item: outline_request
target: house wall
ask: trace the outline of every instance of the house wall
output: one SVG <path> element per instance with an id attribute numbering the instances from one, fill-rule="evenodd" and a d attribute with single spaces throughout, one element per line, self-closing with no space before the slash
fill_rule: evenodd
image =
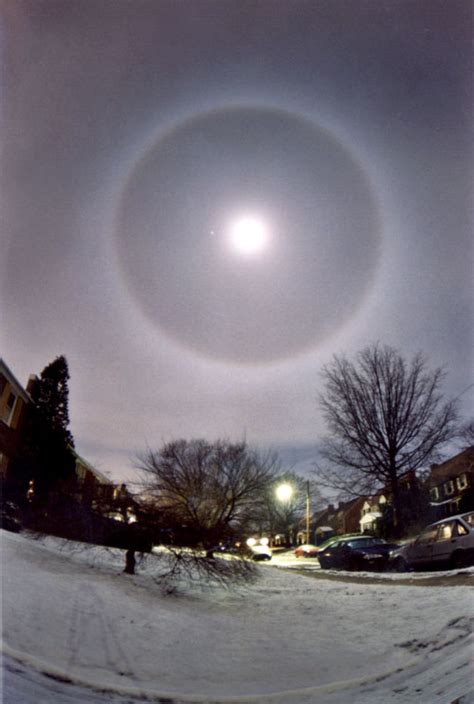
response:
<path id="1" fill-rule="evenodd" d="M 25 390 L 20 384 L 3 360 L 0 360 L 0 475 L 3 481 L 7 478 L 11 462 L 17 453 L 20 443 L 22 430 L 28 405 L 32 404 L 31 399 Z"/>
<path id="2" fill-rule="evenodd" d="M 441 518 L 458 513 L 462 510 L 474 510 L 474 447 L 470 447 L 440 465 L 432 465 L 428 482 L 429 486 L 431 506 L 437 512 L 437 516 Z"/>

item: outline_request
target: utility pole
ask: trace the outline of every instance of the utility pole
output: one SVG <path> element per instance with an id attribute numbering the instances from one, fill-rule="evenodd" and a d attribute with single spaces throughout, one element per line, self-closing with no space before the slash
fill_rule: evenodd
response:
<path id="1" fill-rule="evenodd" d="M 310 499 L 309 480 L 307 480 L 306 485 L 306 543 L 309 544 L 310 540 Z"/>

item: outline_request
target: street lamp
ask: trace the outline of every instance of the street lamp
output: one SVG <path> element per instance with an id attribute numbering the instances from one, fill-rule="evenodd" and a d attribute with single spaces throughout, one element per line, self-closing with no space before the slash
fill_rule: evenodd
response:
<path id="1" fill-rule="evenodd" d="M 294 493 L 294 489 L 292 485 L 288 483 L 283 483 L 276 486 L 275 492 L 277 499 L 282 503 L 288 504 L 290 501 Z M 293 542 L 293 526 L 289 526 L 289 536 L 290 544 L 294 543 Z M 286 534 L 286 528 L 285 531 Z"/>
<path id="2" fill-rule="evenodd" d="M 310 500 L 309 479 L 306 482 L 306 543 L 309 544 L 310 540 Z"/>
<path id="3" fill-rule="evenodd" d="M 289 483 L 284 483 L 277 486 L 276 490 L 276 494 L 278 499 L 283 502 L 288 502 L 291 498 L 294 492 L 293 488 Z"/>
<path id="4" fill-rule="evenodd" d="M 276 491 L 277 498 L 282 502 L 287 503 L 292 497 L 294 493 L 294 489 L 292 485 L 288 483 L 283 483 L 277 486 Z M 309 479 L 306 482 L 306 528 L 305 532 L 306 536 L 306 543 L 308 544 L 310 540 L 310 498 Z"/>

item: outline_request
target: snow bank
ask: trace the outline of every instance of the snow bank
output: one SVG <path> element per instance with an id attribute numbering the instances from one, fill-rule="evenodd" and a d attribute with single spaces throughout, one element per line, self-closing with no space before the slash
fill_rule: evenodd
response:
<path id="1" fill-rule="evenodd" d="M 179 596 L 164 596 L 153 579 L 160 570 L 158 558 L 150 558 L 135 577 L 123 574 L 123 551 L 73 544 L 50 537 L 41 543 L 24 536 L 2 533 L 3 571 L 3 633 L 7 660 L 9 704 L 29 703 L 26 683 L 33 677 L 40 688 L 41 671 L 54 676 L 55 687 L 69 688 L 67 701 L 80 701 L 81 687 L 93 687 L 81 701 L 111 701 L 110 692 L 115 692 L 113 701 L 122 701 L 119 697 L 167 697 L 173 701 L 284 702 L 338 704 L 342 702 L 408 702 L 418 688 L 417 701 L 428 704 L 444 704 L 466 694 L 472 672 L 470 663 L 472 595 L 470 587 L 441 588 L 392 584 L 356 584 L 312 579 L 265 564 L 259 568 L 259 581 L 239 590 L 184 588 Z M 55 701 L 56 694 L 49 692 L 44 701 Z"/>

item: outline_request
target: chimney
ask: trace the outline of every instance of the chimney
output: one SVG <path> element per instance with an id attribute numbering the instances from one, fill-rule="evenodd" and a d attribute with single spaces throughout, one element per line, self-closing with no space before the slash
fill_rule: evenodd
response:
<path id="1" fill-rule="evenodd" d="M 35 375 L 30 375 L 27 383 L 26 390 L 31 396 L 34 392 L 34 390 L 39 380 L 37 376 Z"/>

